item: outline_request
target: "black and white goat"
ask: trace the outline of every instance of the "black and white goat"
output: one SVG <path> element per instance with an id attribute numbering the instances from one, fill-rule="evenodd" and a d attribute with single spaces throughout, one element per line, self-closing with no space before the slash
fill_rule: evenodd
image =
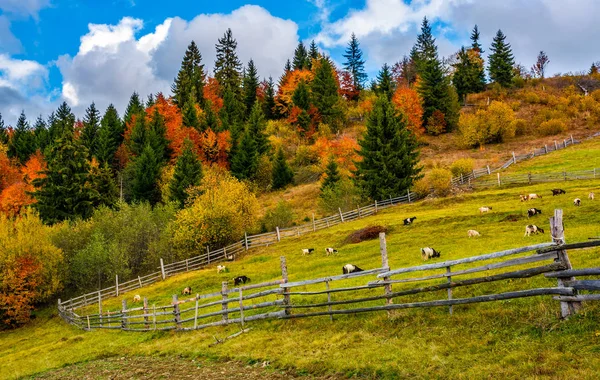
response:
<path id="1" fill-rule="evenodd" d="M 551 192 L 552 190 L 552 195 L 554 196 L 562 194 L 566 194 L 566 192 L 562 189 L 552 189 Z"/>
<path id="2" fill-rule="evenodd" d="M 339 252 L 336 249 L 329 247 L 325 249 L 327 257 L 328 256 L 331 254 L 335 254 Z"/>
<path id="3" fill-rule="evenodd" d="M 190 295 L 192 292 L 192 288 L 188 286 L 189 287 L 185 287 L 182 292 L 183 295 Z"/>
<path id="4" fill-rule="evenodd" d="M 417 220 L 417 217 L 409 217 L 411 218 L 407 218 L 403 220 L 404 225 L 411 225 L 416 218 Z"/>
<path id="5" fill-rule="evenodd" d="M 531 208 L 527 210 L 528 217 L 532 217 L 538 214 L 542 214 L 542 211 L 539 209 L 535 208 Z"/>
<path id="6" fill-rule="evenodd" d="M 304 248 L 306 249 L 302 249 L 302 253 L 303 257 L 305 255 L 312 254 L 310 253 L 314 252 L 314 248 Z"/>
<path id="7" fill-rule="evenodd" d="M 575 206 L 580 206 L 581 204 L 581 199 L 579 198 L 575 198 L 573 202 Z"/>
<path id="8" fill-rule="evenodd" d="M 527 225 L 525 229 L 525 235 L 523 236 L 531 236 L 529 235 L 535 234 L 544 233 L 544 230 L 541 228 L 535 225 Z"/>
<path id="9" fill-rule="evenodd" d="M 364 270 L 353 264 L 347 264 L 343 266 L 343 274 L 347 274 L 359 272 L 361 272 Z"/>
<path id="10" fill-rule="evenodd" d="M 234 278 L 234 286 L 237 286 L 243 284 L 247 284 L 245 283 L 252 281 L 247 276 L 243 275 Z"/>
<path id="11" fill-rule="evenodd" d="M 421 248 L 421 252 L 422 258 L 424 261 L 432 258 L 439 258 L 440 256 L 440 252 L 430 247 L 424 247 L 426 248 Z"/>

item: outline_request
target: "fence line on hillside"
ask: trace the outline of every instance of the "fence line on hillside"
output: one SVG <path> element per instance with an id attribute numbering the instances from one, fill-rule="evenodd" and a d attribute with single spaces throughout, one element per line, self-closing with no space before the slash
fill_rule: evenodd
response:
<path id="1" fill-rule="evenodd" d="M 466 181 L 465 185 L 473 189 L 478 189 L 514 185 L 525 185 L 538 183 L 559 182 L 578 180 L 583 180 L 600 179 L 600 167 L 588 170 L 581 170 L 568 172 L 566 171 L 550 173 L 540 173 L 542 174 L 528 173 L 502 174 L 499 172 L 489 178 Z"/>
<path id="2" fill-rule="evenodd" d="M 223 282 L 219 291 L 181 300 L 175 294 L 168 305 L 150 306 L 146 297 L 141 307 L 128 308 L 125 298 L 119 311 L 103 311 L 100 301 L 97 314 L 79 315 L 66 303 L 58 303 L 59 314 L 64 320 L 85 330 L 102 329 L 117 329 L 128 331 L 177 330 L 185 331 L 230 324 L 240 324 L 243 331 L 244 324 L 256 320 L 297 318 L 327 316 L 331 319 L 336 315 L 430 307 L 447 307 L 451 315 L 454 306 L 459 305 L 538 296 L 551 295 L 560 303 L 561 317 L 566 318 L 580 311 L 582 302 L 600 301 L 600 294 L 578 294 L 579 291 L 600 291 L 600 280 L 576 280 L 575 276 L 600 276 L 600 268 L 573 269 L 567 251 L 600 246 L 600 241 L 589 241 L 571 244 L 565 244 L 562 210 L 557 210 L 550 219 L 552 242 L 538 244 L 476 256 L 398 269 L 389 269 L 387 247 L 384 233 L 380 234 L 381 267 L 360 272 L 299 281 L 289 282 L 285 257 L 281 257 L 281 279 L 264 283 L 228 289 L 228 282 Z M 510 283 L 519 289 L 497 293 L 485 293 L 492 287 L 484 288 L 485 283 L 542 276 L 549 282 L 534 288 L 520 282 Z M 455 298 L 453 292 L 455 288 L 478 286 L 468 297 Z M 331 287 L 332 283 L 354 281 L 341 287 Z M 371 281 L 357 285 L 357 279 L 372 277 Z M 429 281 L 416 288 L 412 283 Z M 425 272 L 419 277 L 411 277 L 417 272 Z M 434 295 L 429 299 L 417 299 L 427 295 Z M 478 263 L 483 261 L 493 261 L 483 265 Z M 485 272 L 479 276 L 465 276 Z M 440 278 L 442 282 L 430 283 Z"/>

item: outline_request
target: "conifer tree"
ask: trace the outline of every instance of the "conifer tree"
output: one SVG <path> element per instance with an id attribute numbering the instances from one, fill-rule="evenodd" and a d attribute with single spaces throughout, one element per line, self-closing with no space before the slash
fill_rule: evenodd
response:
<path id="1" fill-rule="evenodd" d="M 270 147 L 267 135 L 265 133 L 266 123 L 260 104 L 255 103 L 249 118 L 248 123 L 248 129 L 253 137 L 256 143 L 256 148 L 258 155 L 262 155 L 268 153 Z"/>
<path id="2" fill-rule="evenodd" d="M 3 119 L 1 113 L 0 114 L 0 144 L 2 144 L 7 145 L 9 139 L 8 132 L 7 130 Z"/>
<path id="3" fill-rule="evenodd" d="M 231 173 L 240 180 L 249 180 L 255 178 L 258 167 L 259 157 L 257 150 L 257 147 L 255 139 L 250 128 L 246 128 L 243 134 L 238 147 L 231 161 Z"/>
<path id="4" fill-rule="evenodd" d="M 289 184 L 292 183 L 294 174 L 292 170 L 287 163 L 284 154 L 283 149 L 280 147 L 277 153 L 273 167 L 273 189 L 279 189 L 283 188 Z"/>
<path id="5" fill-rule="evenodd" d="M 472 42 L 471 49 L 476 50 L 482 55 L 484 52 L 480 43 L 479 44 L 480 33 L 477 25 L 475 25 L 472 31 L 470 38 Z"/>
<path id="6" fill-rule="evenodd" d="M 149 94 L 147 98 L 146 104 L 146 108 L 149 108 L 153 106 L 156 102 L 153 94 Z"/>
<path id="7" fill-rule="evenodd" d="M 96 108 L 94 102 L 86 110 L 86 114 L 83 120 L 83 128 L 81 136 L 82 143 L 87 149 L 91 157 L 97 157 L 97 148 L 99 127 L 100 119 L 100 113 Z"/>
<path id="8" fill-rule="evenodd" d="M 93 166 L 90 171 L 90 176 L 91 186 L 95 191 L 96 197 L 91 201 L 94 208 L 101 206 L 114 207 L 118 200 L 118 189 L 114 179 L 114 176 L 112 170 L 108 165 L 108 163 L 105 163 L 101 166 Z"/>
<path id="9" fill-rule="evenodd" d="M 398 196 L 405 193 L 420 176 L 421 168 L 418 167 L 419 152 L 415 137 L 407 128 L 405 118 L 398 114 L 394 107 L 385 96 L 379 96 L 372 111 L 367 120 L 367 132 L 359 142 L 362 160 L 356 163 L 357 167 L 355 178 L 357 185 L 372 199 L 386 199 L 392 196 Z"/>
<path id="10" fill-rule="evenodd" d="M 303 43 L 300 41 L 295 50 L 293 60 L 293 69 L 298 70 L 309 69 L 309 60 L 308 53 Z"/>
<path id="11" fill-rule="evenodd" d="M 209 128 L 216 132 L 222 129 L 219 124 L 219 119 L 217 115 L 212 108 L 212 102 L 209 100 L 205 100 L 205 106 L 203 116 L 200 121 L 200 131 L 204 131 Z"/>
<path id="12" fill-rule="evenodd" d="M 466 98 L 467 94 L 480 92 L 483 91 L 485 84 L 483 60 L 480 57 L 479 51 L 475 49 L 466 49 L 462 46 L 457 55 L 457 61 L 453 64 L 454 70 L 452 81 L 456 89 L 458 96 L 461 101 L 466 102 Z"/>
<path id="13" fill-rule="evenodd" d="M 296 106 L 303 110 L 308 110 L 310 106 L 311 102 L 310 96 L 309 87 L 304 80 L 301 80 L 296 87 L 292 96 L 292 100 L 295 106 Z"/>
<path id="14" fill-rule="evenodd" d="M 183 58 L 179 72 L 172 86 L 173 98 L 174 103 L 182 110 L 191 98 L 202 106 L 204 103 L 204 82 L 205 78 L 204 65 L 201 64 L 202 56 L 196 44 L 193 40 L 188 46 Z"/>
<path id="15" fill-rule="evenodd" d="M 146 126 L 146 120 L 145 116 L 142 112 L 141 114 L 136 115 L 134 119 L 135 121 L 131 134 L 129 142 L 129 149 L 134 156 L 140 156 L 143 150 L 148 142 L 148 132 Z"/>
<path id="16" fill-rule="evenodd" d="M 146 201 L 153 205 L 160 201 L 160 191 L 158 186 L 158 182 L 160 175 L 162 157 L 158 156 L 148 143 L 143 149 L 140 156 L 135 158 L 131 164 L 133 169 L 131 184 L 131 196 L 133 201 L 140 202 Z"/>
<path id="17" fill-rule="evenodd" d="M 51 115 L 49 127 L 50 142 L 52 144 L 57 140 L 61 138 L 66 134 L 71 135 L 74 130 L 75 121 L 75 117 L 67 103 L 63 102 L 59 107 L 56 112 Z"/>
<path id="18" fill-rule="evenodd" d="M 153 113 L 152 118 L 148 124 L 147 137 L 146 143 L 151 147 L 154 152 L 156 157 L 159 161 L 160 164 L 166 163 L 169 159 L 171 152 L 169 145 L 169 141 L 166 136 L 166 126 L 164 117 L 159 113 L 157 108 L 155 108 Z"/>
<path id="19" fill-rule="evenodd" d="M 220 111 L 219 114 L 221 122 L 221 130 L 230 130 L 232 135 L 243 119 L 244 110 L 243 108 L 243 104 L 236 98 L 235 94 L 231 89 L 227 88 L 224 92 L 223 99 L 223 106 Z"/>
<path id="20" fill-rule="evenodd" d="M 195 152 L 193 144 L 188 138 L 184 142 L 184 146 L 182 154 L 178 158 L 175 167 L 175 169 L 172 180 L 169 184 L 170 195 L 170 199 L 178 204 L 180 208 L 184 207 L 188 197 L 187 191 L 190 187 L 199 185 L 202 177 L 202 165 Z"/>
<path id="21" fill-rule="evenodd" d="M 12 135 L 9 141 L 7 155 L 11 158 L 16 158 L 22 165 L 26 162 L 32 154 L 36 152 L 37 146 L 35 136 L 33 131 L 27 121 L 24 111 L 22 111 Z"/>
<path id="22" fill-rule="evenodd" d="M 329 158 L 325 173 L 326 176 L 321 186 L 321 192 L 328 188 L 336 185 L 341 179 L 337 163 L 336 162 L 335 158 L 332 154 Z"/>
<path id="23" fill-rule="evenodd" d="M 318 48 L 314 40 L 312 40 L 310 46 L 309 45 L 308 59 L 309 69 L 312 69 L 312 63 L 320 58 L 320 54 L 318 50 Z"/>
<path id="24" fill-rule="evenodd" d="M 50 141 L 49 136 L 49 132 L 46 123 L 43 119 L 41 114 L 36 120 L 34 127 L 34 133 L 36 141 L 36 146 L 41 152 L 45 152 L 46 147 L 49 145 Z"/>
<path id="25" fill-rule="evenodd" d="M 488 67 L 490 79 L 504 87 L 510 86 L 514 75 L 513 70 L 514 62 L 514 58 L 510 44 L 505 41 L 506 37 L 501 30 L 499 30 L 493 40 L 490 50 L 492 52 L 489 57 Z"/>
<path id="26" fill-rule="evenodd" d="M 352 74 L 353 81 L 354 87 L 359 90 L 362 90 L 367 79 L 367 75 L 364 68 L 365 61 L 361 58 L 363 54 L 360 48 L 358 40 L 353 32 L 351 38 L 346 49 L 345 54 L 342 56 L 347 59 L 344 65 L 344 69 Z"/>
<path id="27" fill-rule="evenodd" d="M 190 96 L 187 101 L 183 108 L 182 113 L 182 122 L 184 126 L 189 127 L 196 128 L 194 129 L 200 130 L 200 122 L 196 108 L 195 96 Z"/>
<path id="28" fill-rule="evenodd" d="M 233 37 L 231 29 L 228 29 L 223 37 L 219 39 L 216 48 L 217 53 L 214 71 L 214 75 L 220 85 L 221 91 L 224 92 L 228 88 L 237 96 L 241 96 L 241 71 L 242 65 L 236 53 L 237 43 Z"/>
<path id="29" fill-rule="evenodd" d="M 432 30 L 427 17 L 424 17 L 421 26 L 421 33 L 417 37 L 417 41 L 413 51 L 411 51 L 411 56 L 416 62 L 418 72 L 420 73 L 422 69 L 422 65 L 426 62 L 438 59 L 437 51 L 437 47 L 435 44 L 435 40 L 432 34 Z"/>
<path id="30" fill-rule="evenodd" d="M 275 110 L 274 112 L 275 104 L 275 94 L 274 85 L 272 77 L 269 77 L 266 88 L 264 101 L 263 105 L 264 111 L 263 110 L 264 115 L 267 120 L 271 120 L 275 119 Z"/>
<path id="31" fill-rule="evenodd" d="M 243 82 L 244 101 L 246 113 L 246 119 L 252 110 L 255 103 L 257 99 L 257 90 L 259 86 L 259 80 L 257 70 L 254 63 L 252 59 L 248 63 Z"/>
<path id="32" fill-rule="evenodd" d="M 338 91 L 338 83 L 335 76 L 336 72 L 329 58 L 325 57 L 320 59 L 311 85 L 312 102 L 319 112 L 324 122 L 333 125 L 339 120 L 341 113 L 338 106 L 340 99 Z"/>
<path id="33" fill-rule="evenodd" d="M 124 125 L 126 125 L 130 123 L 133 116 L 144 113 L 144 108 L 142 103 L 137 92 L 133 92 L 131 96 L 128 104 L 126 108 L 123 121 Z"/>
<path id="34" fill-rule="evenodd" d="M 288 59 L 284 67 L 284 75 L 292 71 L 292 68 L 290 60 Z"/>
<path id="35" fill-rule="evenodd" d="M 385 95 L 390 101 L 392 97 L 394 92 L 394 87 L 390 70 L 389 66 L 385 62 L 377 77 L 376 93 L 379 95 Z"/>
<path id="36" fill-rule="evenodd" d="M 115 107 L 111 103 L 107 108 L 103 117 L 100 123 L 100 128 L 98 134 L 97 157 L 101 164 L 107 164 L 112 167 L 114 167 L 114 160 L 115 154 L 123 138 L 122 133 L 122 123 Z"/>

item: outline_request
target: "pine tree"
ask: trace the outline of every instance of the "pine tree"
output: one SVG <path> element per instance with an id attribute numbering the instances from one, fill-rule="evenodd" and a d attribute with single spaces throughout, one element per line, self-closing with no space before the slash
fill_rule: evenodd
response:
<path id="1" fill-rule="evenodd" d="M 453 64 L 454 70 L 452 81 L 456 89 L 458 96 L 461 101 L 466 102 L 466 98 L 467 94 L 480 92 L 483 91 L 485 84 L 483 60 L 480 57 L 479 51 L 475 49 L 466 49 L 462 47 L 457 54 L 457 61 Z"/>
<path id="2" fill-rule="evenodd" d="M 153 94 L 149 94 L 147 98 L 146 104 L 146 108 L 149 108 L 153 106 L 156 102 Z"/>
<path id="3" fill-rule="evenodd" d="M 6 128 L 1 113 L 0 114 L 0 144 L 7 145 L 8 143 L 9 138 L 7 129 Z"/>
<path id="4" fill-rule="evenodd" d="M 382 67 L 382 68 L 378 74 L 377 78 L 376 93 L 379 95 L 385 95 L 390 101 L 392 97 L 395 90 L 394 87 L 390 70 L 390 69 L 386 62 Z"/>
<path id="5" fill-rule="evenodd" d="M 432 34 L 432 30 L 428 20 L 425 16 L 421 25 L 421 33 L 417 37 L 417 41 L 413 51 L 411 51 L 411 56 L 416 62 L 418 72 L 421 72 L 423 64 L 431 60 L 438 60 L 437 49 L 435 44 L 435 40 Z"/>
<path id="6" fill-rule="evenodd" d="M 61 138 L 66 134 L 69 135 L 73 134 L 74 130 L 75 121 L 75 117 L 67 103 L 63 102 L 59 107 L 55 113 L 51 115 L 49 126 L 49 132 L 51 145 L 57 140 Z"/>
<path id="7" fill-rule="evenodd" d="M 293 70 L 299 70 L 308 69 L 309 63 L 308 53 L 303 43 L 300 41 L 295 50 L 293 60 Z"/>
<path id="8" fill-rule="evenodd" d="M 118 189 L 114 179 L 113 172 L 106 162 L 101 166 L 92 166 L 90 173 L 90 178 L 91 186 L 95 191 L 95 195 L 98 196 L 91 201 L 94 208 L 101 206 L 114 207 L 118 200 Z"/>
<path id="9" fill-rule="evenodd" d="M 52 224 L 65 220 L 72 220 L 78 218 L 86 219 L 92 215 L 94 200 L 100 198 L 97 190 L 92 186 L 90 176 L 90 164 L 87 150 L 74 135 L 66 130 L 49 148 L 49 153 L 46 157 L 47 163 L 47 168 L 44 172 L 45 176 L 33 181 L 36 190 L 33 194 L 37 202 L 32 206 L 38 210 L 40 216 L 45 223 Z"/>
<path id="10" fill-rule="evenodd" d="M 228 87 L 237 96 L 241 96 L 241 71 L 242 65 L 236 54 L 237 43 L 235 39 L 233 38 L 231 29 L 228 29 L 223 37 L 219 39 L 216 45 L 217 56 L 214 69 L 214 75 L 220 85 L 223 94 Z"/>
<path id="11" fill-rule="evenodd" d="M 271 120 L 275 119 L 275 110 L 274 112 L 275 104 L 275 94 L 274 85 L 272 77 L 269 77 L 266 88 L 264 101 L 263 105 L 264 111 L 263 110 L 264 115 L 267 120 Z"/>
<path id="12" fill-rule="evenodd" d="M 107 108 L 103 117 L 100 123 L 100 128 L 98 132 L 97 158 L 101 164 L 107 164 L 112 167 L 114 167 L 114 160 L 115 154 L 123 138 L 122 133 L 122 123 L 115 107 L 111 103 Z"/>
<path id="13" fill-rule="evenodd" d="M 338 106 L 340 99 L 338 91 L 338 83 L 336 79 L 336 72 L 329 58 L 325 57 L 320 60 L 316 69 L 315 75 L 310 87 L 311 87 L 312 102 L 319 112 L 324 122 L 328 124 L 335 125 L 342 115 Z"/>
<path id="14" fill-rule="evenodd" d="M 156 157 L 159 161 L 160 164 L 166 163 L 169 159 L 171 154 L 171 150 L 169 146 L 169 141 L 166 136 L 166 131 L 165 119 L 159 112 L 157 108 L 155 108 L 153 113 L 152 118 L 148 124 L 147 137 L 146 143 L 151 147 L 154 152 Z"/>
<path id="15" fill-rule="evenodd" d="M 182 153 L 177 160 L 173 177 L 169 185 L 170 195 L 170 199 L 178 204 L 180 208 L 183 208 L 188 198 L 187 190 L 192 186 L 199 185 L 202 177 L 202 165 L 195 152 L 193 144 L 188 138 L 184 142 L 184 147 Z"/>
<path id="16" fill-rule="evenodd" d="M 135 116 L 134 120 L 135 120 L 134 126 L 133 126 L 129 142 L 129 149 L 131 153 L 135 156 L 140 156 L 148 142 L 148 132 L 146 126 L 146 119 L 143 113 Z"/>
<path id="17" fill-rule="evenodd" d="M 255 178 L 258 167 L 259 157 L 257 150 L 257 144 L 250 128 L 246 128 L 238 147 L 231 161 L 231 173 L 240 180 L 249 180 Z"/>
<path id="18" fill-rule="evenodd" d="M 312 65 L 314 61 L 316 61 L 320 58 L 320 54 L 318 50 L 318 48 L 314 40 L 312 40 L 310 45 L 309 47 L 308 58 L 308 62 L 309 66 L 308 69 L 312 69 Z"/>
<path id="19" fill-rule="evenodd" d="M 36 145 L 38 149 L 43 153 L 50 142 L 50 138 L 48 129 L 46 123 L 43 119 L 41 114 L 36 120 L 34 127 L 34 133 L 36 141 Z"/>
<path id="20" fill-rule="evenodd" d="M 367 75 L 364 68 L 365 61 L 362 58 L 363 53 L 359 46 L 359 42 L 354 33 L 352 33 L 351 38 L 346 49 L 345 53 L 343 56 L 346 60 L 344 67 L 345 70 L 351 73 L 353 80 L 354 87 L 359 90 L 362 90 L 367 79 Z"/>
<path id="21" fill-rule="evenodd" d="M 200 51 L 193 40 L 189 45 L 184 55 L 179 72 L 172 86 L 173 98 L 174 103 L 182 110 L 191 97 L 202 106 L 204 103 L 204 82 L 205 78 L 204 65 L 201 64 L 202 58 Z"/>
<path id="22" fill-rule="evenodd" d="M 205 100 L 205 106 L 203 116 L 200 121 L 200 131 L 204 131 L 210 128 L 214 131 L 218 131 L 222 129 L 219 124 L 219 119 L 217 115 L 212 108 L 212 102 L 209 100 Z"/>
<path id="23" fill-rule="evenodd" d="M 480 33 L 477 25 L 475 25 L 472 31 L 470 38 L 472 42 L 471 49 L 476 50 L 482 55 L 484 52 L 480 43 L 479 44 Z"/>
<path id="24" fill-rule="evenodd" d="M 292 100 L 295 106 L 296 106 L 303 110 L 308 110 L 310 106 L 311 102 L 309 88 L 305 81 L 301 80 L 296 87 L 292 96 Z"/>
<path id="25" fill-rule="evenodd" d="M 182 120 L 183 126 L 190 127 L 200 130 L 201 125 L 196 107 L 195 96 L 190 96 L 187 101 L 183 108 L 182 113 Z"/>
<path id="26" fill-rule="evenodd" d="M 243 104 L 236 98 L 235 94 L 231 89 L 227 88 L 224 92 L 223 99 L 223 106 L 219 112 L 219 116 L 221 121 L 221 130 L 230 130 L 233 134 L 236 127 L 240 124 L 243 119 L 244 110 L 243 108 Z"/>
<path id="27" fill-rule="evenodd" d="M 490 54 L 489 59 L 488 68 L 491 81 L 498 83 L 504 87 L 509 87 L 512 83 L 513 75 L 514 58 L 510 44 L 506 43 L 506 37 L 501 30 L 499 30 L 494 38 L 490 49 L 492 53 Z"/>
<path id="28" fill-rule="evenodd" d="M 289 59 L 288 59 L 284 67 L 284 76 L 288 73 L 292 71 L 292 67 Z"/>
<path id="29" fill-rule="evenodd" d="M 87 149 L 91 157 L 97 157 L 98 131 L 99 133 L 100 113 L 96 108 L 94 102 L 86 110 L 86 114 L 83 121 L 83 130 L 81 135 L 81 139 L 83 144 Z"/>
<path id="30" fill-rule="evenodd" d="M 341 179 L 337 163 L 336 162 L 335 158 L 332 154 L 329 158 L 325 173 L 326 175 L 321 186 L 321 192 L 328 188 L 336 185 Z"/>
<path id="31" fill-rule="evenodd" d="M 439 125 L 439 121 L 432 117 L 436 111 L 441 112 L 445 119 L 444 124 L 448 125 L 448 129 L 453 129 L 457 125 L 450 125 L 447 115 L 451 113 L 454 108 L 450 94 L 448 79 L 444 77 L 444 72 L 441 63 L 437 58 L 426 62 L 422 64 L 421 80 L 418 87 L 418 92 L 422 100 L 423 108 L 423 120 L 428 133 L 435 135 L 442 133 L 446 126 Z"/>
<path id="32" fill-rule="evenodd" d="M 160 192 L 158 182 L 160 175 L 162 157 L 158 156 L 149 144 L 147 144 L 143 149 L 140 156 L 135 158 L 132 164 L 131 196 L 133 201 L 140 202 L 146 201 L 153 205 L 160 201 Z"/>
<path id="33" fill-rule="evenodd" d="M 270 148 L 268 138 L 265 133 L 266 123 L 260 104 L 255 103 L 249 118 L 248 123 L 248 129 L 254 138 L 256 145 L 256 149 L 259 155 L 267 154 Z"/>
<path id="34" fill-rule="evenodd" d="M 24 111 L 22 111 L 18 120 L 15 128 L 9 142 L 7 154 L 9 158 L 16 158 L 23 165 L 37 149 L 36 139 L 33 131 L 27 121 Z"/>
<path id="35" fill-rule="evenodd" d="M 380 96 L 376 102 L 373 110 L 367 120 L 367 132 L 359 142 L 362 160 L 356 163 L 357 167 L 355 178 L 358 186 L 364 190 L 365 194 L 374 199 L 386 199 L 392 196 L 398 196 L 405 193 L 420 176 L 421 168 L 418 167 L 419 157 L 418 147 L 415 137 L 407 128 L 405 118 L 398 114 L 394 107 L 385 96 Z"/>
<path id="36" fill-rule="evenodd" d="M 125 126 L 130 123 L 133 116 L 138 115 L 144 113 L 144 108 L 142 103 L 136 91 L 131 96 L 125 112 L 123 122 Z"/>
<path id="37" fill-rule="evenodd" d="M 284 154 L 283 149 L 280 147 L 277 153 L 274 164 L 273 169 L 273 189 L 279 189 L 283 188 L 289 184 L 292 183 L 294 174 L 292 170 L 287 163 Z"/>
<path id="38" fill-rule="evenodd" d="M 257 99 L 257 92 L 259 85 L 259 80 L 257 70 L 254 63 L 252 59 L 248 62 L 248 66 L 244 78 L 243 83 L 244 101 L 246 113 L 246 119 L 252 110 L 255 103 Z"/>

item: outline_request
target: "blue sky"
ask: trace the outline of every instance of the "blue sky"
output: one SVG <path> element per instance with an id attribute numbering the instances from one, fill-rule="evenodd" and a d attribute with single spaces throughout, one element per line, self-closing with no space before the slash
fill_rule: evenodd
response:
<path id="1" fill-rule="evenodd" d="M 260 75 L 278 77 L 298 41 L 316 40 L 320 48 L 339 62 L 350 33 L 356 32 L 367 59 L 367 70 L 372 78 L 383 63 L 393 64 L 409 51 L 415 40 L 420 22 L 425 15 L 432 20 L 441 56 L 449 56 L 465 43 L 474 24 L 479 24 L 484 49 L 489 50 L 490 40 L 500 27 L 513 47 L 517 61 L 530 68 L 539 50 L 545 50 L 550 57 L 549 71 L 553 73 L 587 69 L 593 61 L 600 60 L 596 39 L 600 31 L 595 15 L 600 14 L 600 2 L 593 0 L 297 0 L 288 1 L 262 0 L 195 1 L 115 0 L 96 1 L 53 0 L 0 0 L 0 112 L 8 123 L 13 123 L 23 109 L 31 121 L 40 114 L 46 115 L 65 99 L 79 116 L 93 100 L 102 110 L 111 102 L 122 112 L 131 93 L 135 90 L 144 96 L 159 91 L 167 93 L 187 45 L 193 38 L 200 47 L 207 69 L 212 70 L 215 40 L 230 26 L 238 42 L 238 53 L 243 62 L 254 59 Z"/>

